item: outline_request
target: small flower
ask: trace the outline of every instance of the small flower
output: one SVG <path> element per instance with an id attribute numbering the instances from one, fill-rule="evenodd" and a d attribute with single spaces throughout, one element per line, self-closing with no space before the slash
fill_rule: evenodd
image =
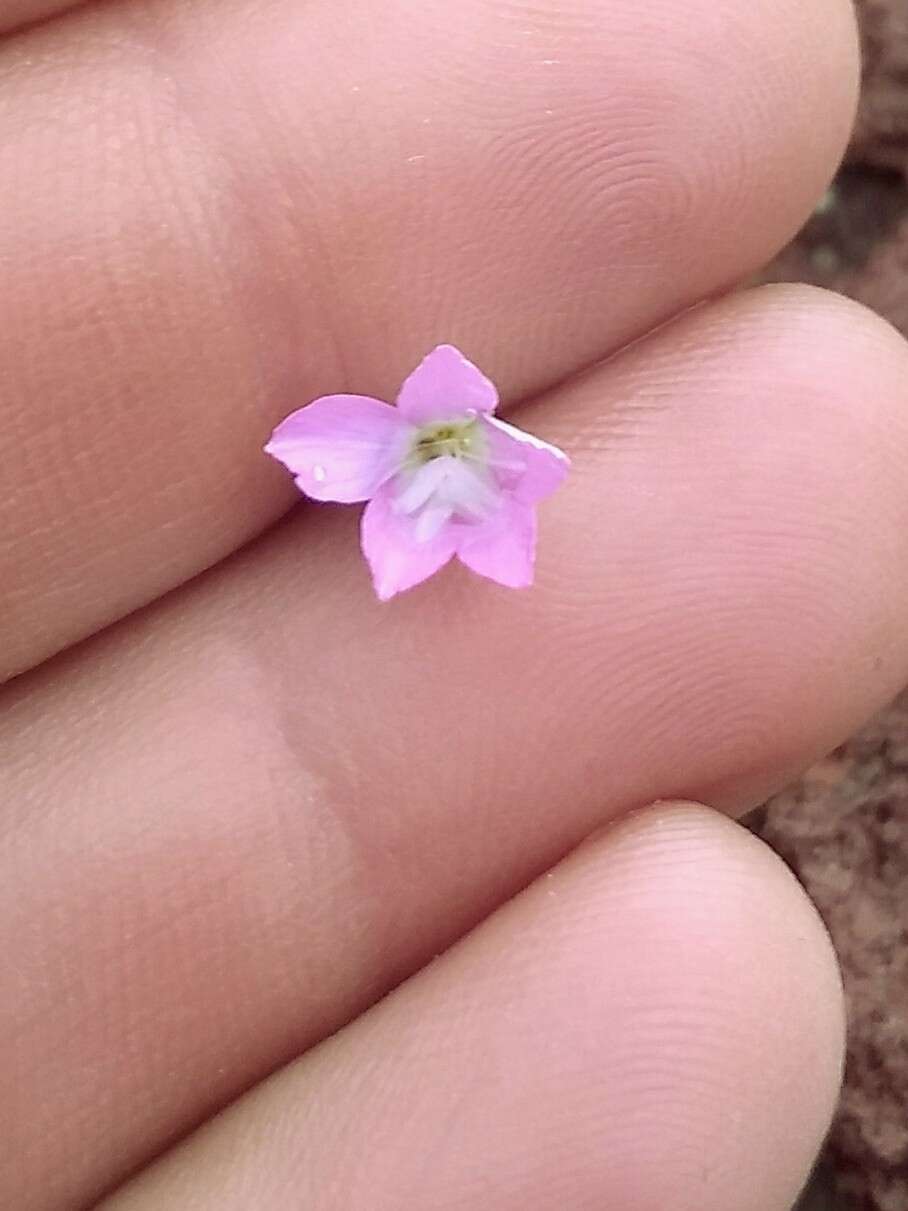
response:
<path id="1" fill-rule="evenodd" d="M 536 504 L 559 487 L 570 465 L 563 452 L 493 416 L 499 400 L 494 385 L 453 346 L 441 345 L 429 354 L 403 384 L 395 406 L 361 395 L 324 396 L 288 416 L 275 430 L 265 450 L 292 471 L 299 489 L 314 500 L 348 503 L 369 501 L 362 517 L 361 542 L 378 597 L 384 601 L 428 578 L 455 556 L 475 572 L 515 589 L 532 584 L 536 539 Z"/>

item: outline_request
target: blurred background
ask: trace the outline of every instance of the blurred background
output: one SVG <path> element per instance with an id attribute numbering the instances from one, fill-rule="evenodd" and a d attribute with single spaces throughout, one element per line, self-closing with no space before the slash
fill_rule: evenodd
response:
<path id="1" fill-rule="evenodd" d="M 839 1112 L 820 1167 L 798 1211 L 908 1211 L 908 692 L 868 728 L 759 811 L 749 823 L 793 866 L 826 920 L 842 964 L 850 1021 L 846 1084 Z M 908 0 L 858 0 L 865 62 L 861 111 L 846 163 L 806 227 L 763 276 L 768 281 L 804 281 L 838 290 L 871 306 L 908 336 Z"/>

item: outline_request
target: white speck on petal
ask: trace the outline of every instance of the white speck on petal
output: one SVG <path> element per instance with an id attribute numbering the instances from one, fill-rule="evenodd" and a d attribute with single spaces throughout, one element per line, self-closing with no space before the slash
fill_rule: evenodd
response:
<path id="1" fill-rule="evenodd" d="M 327 477 L 327 473 L 325 467 L 321 465 L 315 465 L 312 470 L 312 475 L 316 482 L 321 483 L 325 481 Z"/>

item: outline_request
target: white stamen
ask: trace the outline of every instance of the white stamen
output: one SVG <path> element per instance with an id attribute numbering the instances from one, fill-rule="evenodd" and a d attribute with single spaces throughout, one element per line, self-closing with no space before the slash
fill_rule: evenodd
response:
<path id="1" fill-rule="evenodd" d="M 399 513 L 414 514 L 431 500 L 447 472 L 448 459 L 436 459 L 422 466 L 405 485 L 397 496 L 394 505 L 394 510 Z"/>
<path id="2" fill-rule="evenodd" d="M 419 514 L 416 521 L 414 535 L 417 542 L 422 543 L 428 542 L 438 534 L 442 528 L 450 519 L 454 510 L 447 504 L 429 503 Z"/>

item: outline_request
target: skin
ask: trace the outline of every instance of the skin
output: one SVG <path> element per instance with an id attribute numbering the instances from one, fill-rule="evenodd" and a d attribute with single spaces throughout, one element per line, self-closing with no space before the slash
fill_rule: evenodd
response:
<path id="1" fill-rule="evenodd" d="M 779 861 L 731 820 L 843 738 L 908 680 L 907 351 L 891 328 L 854 304 L 798 287 L 728 293 L 796 230 L 834 171 L 853 115 L 857 74 L 853 15 L 841 0 L 692 0 L 679 23 L 675 0 L 463 1 L 453 27 L 447 0 L 344 5 L 238 0 L 113 0 L 54 15 L 18 0 L 0 49 L 1 434 L 14 455 L 0 460 L 0 754 L 0 1203 L 25 1211 L 274 1208 L 580 1209 L 785 1211 L 802 1185 L 830 1119 L 840 1077 L 843 1025 L 836 963 L 816 914 Z M 424 351 L 451 340 L 494 377 L 518 422 L 570 451 L 575 469 L 543 511 L 537 587 L 512 594 L 454 568 L 386 607 L 375 603 L 356 545 L 356 509 L 306 507 L 259 448 L 290 408 L 329 390 L 389 395 Z"/>

